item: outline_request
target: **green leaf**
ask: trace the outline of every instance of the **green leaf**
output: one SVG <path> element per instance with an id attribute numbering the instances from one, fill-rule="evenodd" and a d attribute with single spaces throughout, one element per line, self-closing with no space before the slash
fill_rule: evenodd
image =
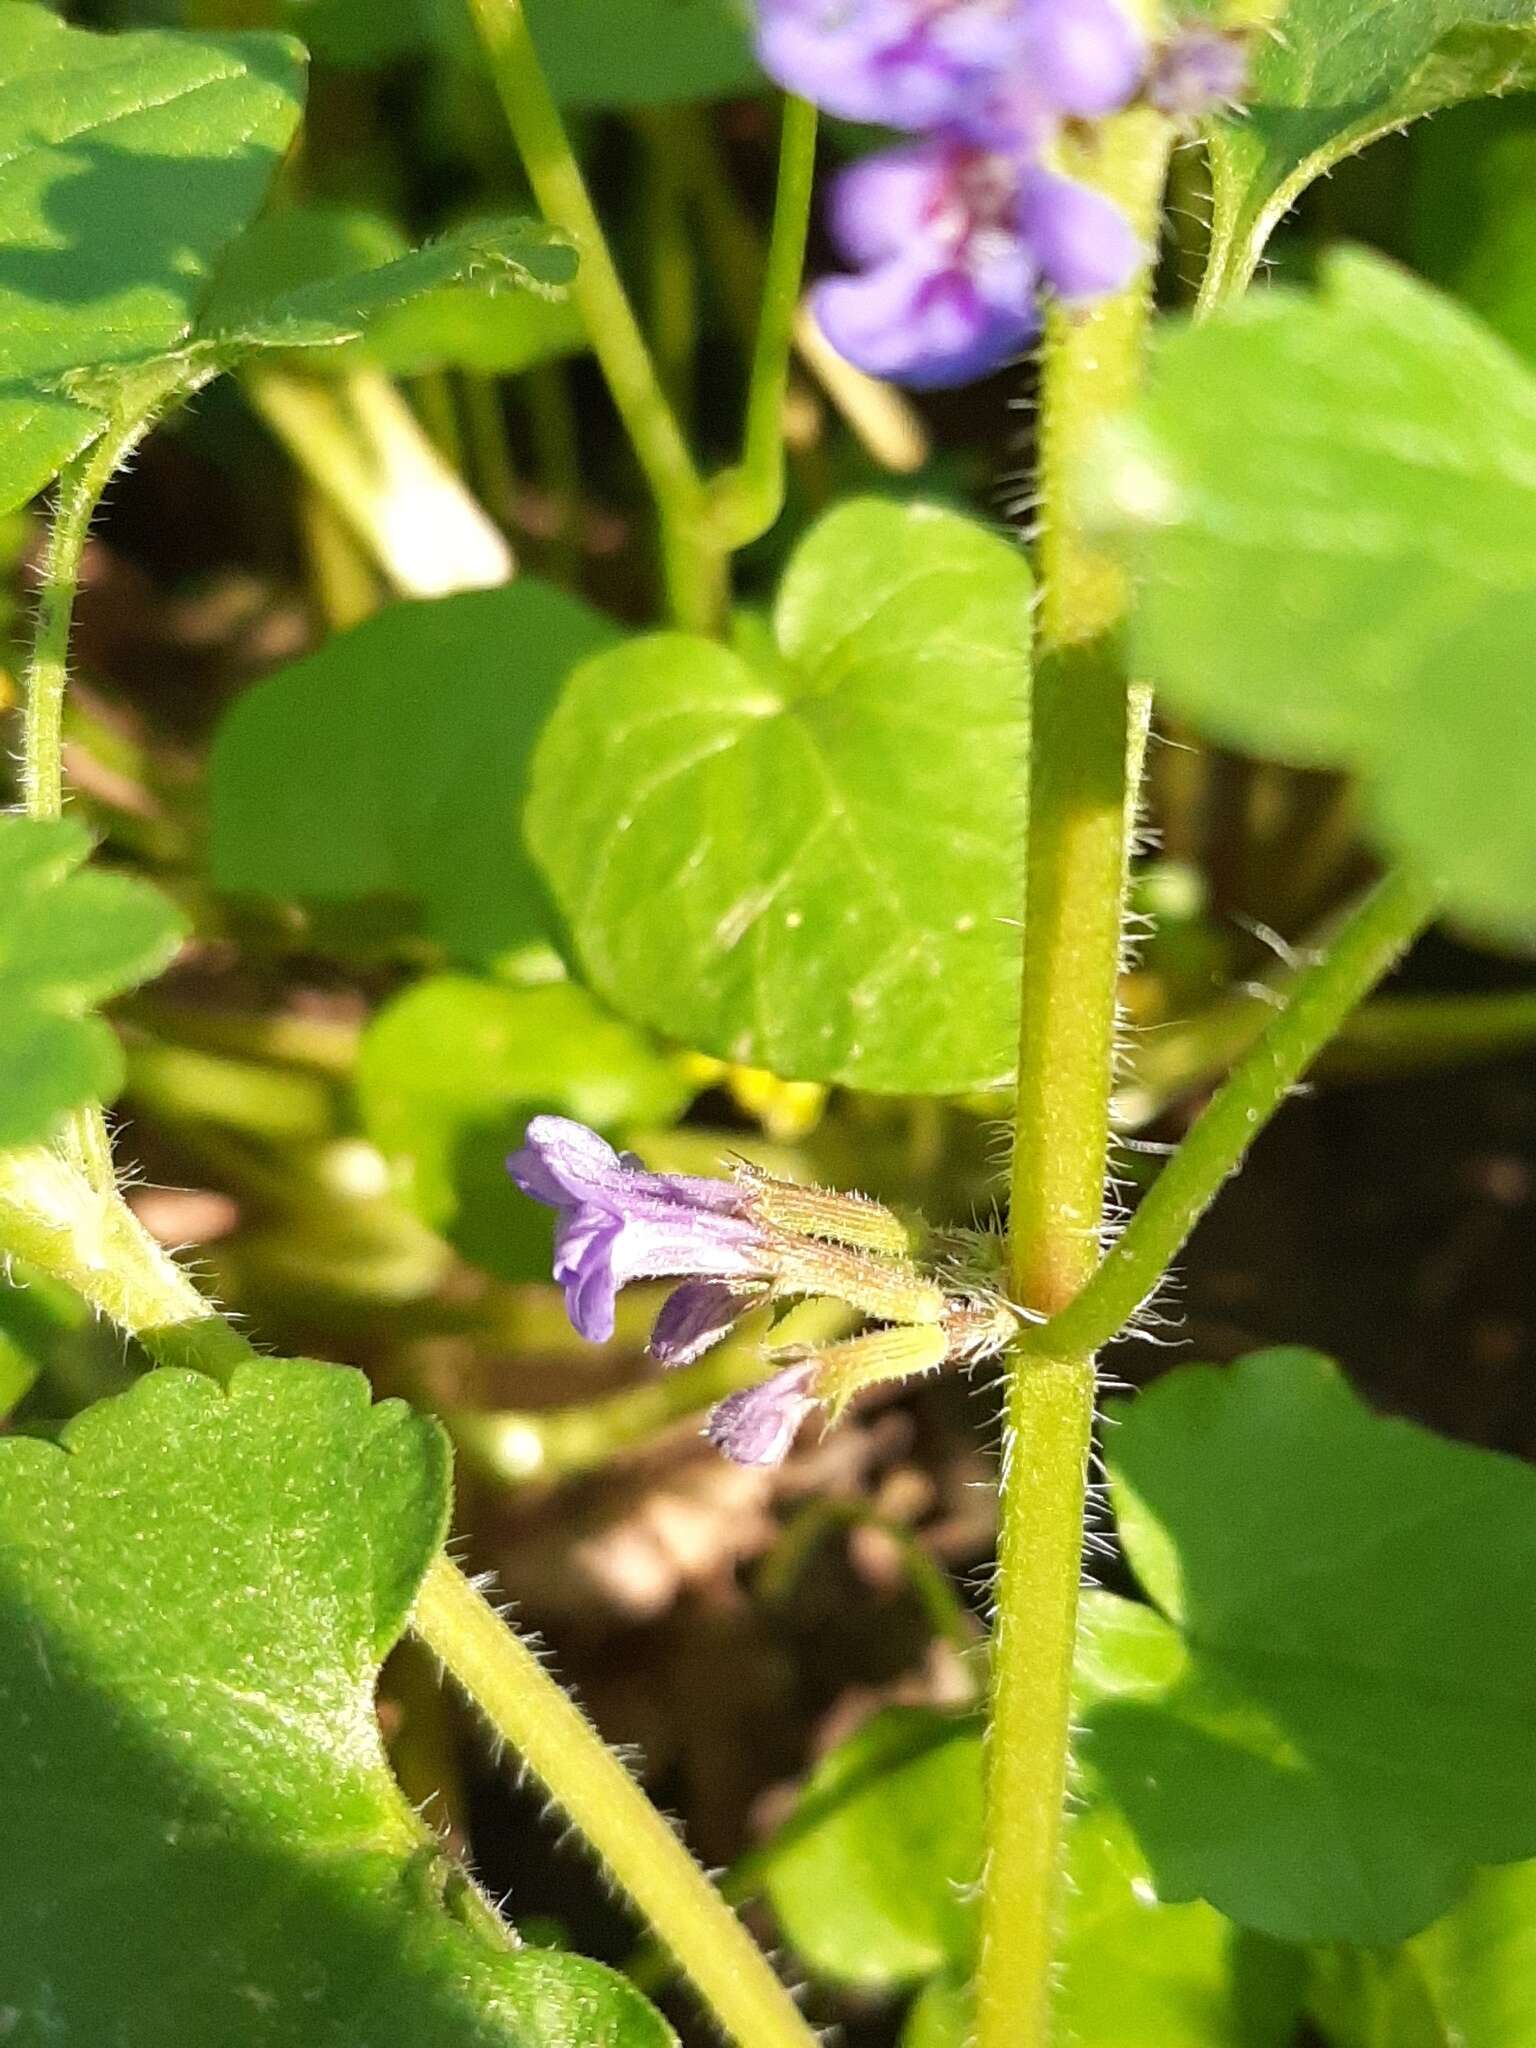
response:
<path id="1" fill-rule="evenodd" d="M 1529 95 L 1467 105 L 1424 127 L 1416 139 L 1413 180 L 1405 221 L 1407 249 L 1417 269 L 1477 313 L 1529 362 L 1536 360 L 1536 132 Z"/>
<path id="2" fill-rule="evenodd" d="M 211 764 L 211 869 L 220 888 L 329 904 L 392 897 L 412 905 L 418 927 L 459 959 L 488 963 L 550 933 L 552 913 L 522 845 L 521 818 L 529 752 L 563 678 L 578 661 L 616 640 L 616 630 L 581 602 L 528 577 L 494 590 L 394 605 L 254 687 L 236 703 L 217 736 Z"/>
<path id="3" fill-rule="evenodd" d="M 399 375 L 461 367 L 489 375 L 511 375 L 542 361 L 583 350 L 587 344 L 579 315 L 568 298 L 548 296 L 549 278 L 533 279 L 533 289 L 487 290 L 472 282 L 429 289 L 422 265 L 466 252 L 455 238 L 414 253 L 388 218 L 366 210 L 303 204 L 268 215 L 235 243 L 221 266 L 213 313 L 237 325 L 242 317 L 269 319 L 272 300 L 293 291 L 365 275 L 409 284 L 411 295 L 400 304 L 372 306 L 355 323 L 362 339 L 316 350 L 304 363 L 307 371 L 345 371 L 365 359 Z M 569 261 L 570 252 L 524 223 L 514 223 L 509 232 L 512 255 L 520 249 L 545 269 Z"/>
<path id="4" fill-rule="evenodd" d="M 1458 306 L 1379 259 L 1348 251 L 1329 261 L 1320 294 L 1264 293 L 1204 326 L 1179 325 L 1160 347 L 1149 397 L 1105 457 L 1103 513 L 1126 531 L 1141 585 L 1134 623 L 1136 660 L 1169 702 L 1225 742 L 1288 761 L 1351 768 L 1367 781 L 1377 835 L 1390 851 L 1431 871 L 1466 918 L 1515 937 L 1536 929 L 1536 811 L 1525 798 L 1536 779 L 1536 714 L 1528 687 L 1529 595 L 1536 578 L 1536 380 L 1496 337 Z"/>
<path id="5" fill-rule="evenodd" d="M 584 0 L 576 7 L 567 0 L 525 0 L 531 33 L 553 92 L 568 107 L 628 108 L 679 103 L 761 90 L 764 81 L 751 50 L 746 0 Z"/>
<path id="6" fill-rule="evenodd" d="M 1083 1753 L 1091 1774 L 1127 1813 L 1165 1899 L 1205 1898 L 1240 1923 L 1286 1940 L 1388 1945 L 1423 1927 L 1450 1904 L 1476 1864 L 1509 1861 L 1536 1852 L 1536 1641 L 1513 1621 L 1536 1599 L 1536 1472 L 1508 1458 L 1450 1443 L 1410 1424 L 1372 1417 L 1328 1361 L 1306 1352 L 1268 1352 L 1227 1371 L 1194 1367 L 1171 1374 L 1116 1417 L 1107 1447 L 1122 1542 L 1134 1570 L 1170 1624 L 1160 1689 L 1093 1706 Z"/>
<path id="7" fill-rule="evenodd" d="M 356 1082 L 364 1129 L 392 1164 L 399 1190 L 413 1210 L 450 1240 L 466 1258 L 507 1279 L 525 1280 L 548 1275 L 551 1243 L 550 1216 L 512 1187 L 504 1163 L 534 1112 L 553 1109 L 615 1135 L 634 1125 L 672 1121 L 694 1092 L 676 1059 L 662 1054 L 643 1033 L 605 1013 L 588 993 L 566 982 L 524 990 L 447 974 L 420 982 L 382 1009 L 363 1039 Z"/>
<path id="8" fill-rule="evenodd" d="M 478 305 L 513 290 L 552 295 L 575 275 L 576 251 L 542 223 L 520 220 L 480 222 L 387 259 L 377 254 L 356 267 L 322 265 L 327 254 L 339 258 L 347 243 L 382 250 L 382 237 L 353 220 L 327 226 L 280 213 L 260 225 L 235 246 L 199 322 L 198 335 L 225 358 L 260 349 L 324 346 L 353 339 L 422 295 L 442 295 L 447 287 L 475 287 L 469 298 Z"/>
<path id="9" fill-rule="evenodd" d="M 1480 1872 L 1456 1909 L 1417 1939 L 1407 1953 L 1417 1964 L 1447 2040 L 1459 2048 L 1525 2048 L 1536 2039 L 1536 1861 Z"/>
<path id="10" fill-rule="evenodd" d="M 1020 552 L 982 527 L 934 507 L 854 500 L 823 518 L 796 552 L 778 594 L 772 636 L 756 632 L 738 651 L 675 633 L 645 637 L 587 663 L 572 676 L 537 748 L 527 820 L 528 841 L 570 926 L 588 979 L 621 1011 L 720 1056 L 790 1076 L 885 1090 L 941 1093 L 982 1086 L 1011 1073 L 1016 1039 L 1018 882 L 1028 674 L 1030 575 Z"/>
<path id="11" fill-rule="evenodd" d="M 930 1975 L 950 1962 L 967 1963 L 975 1945 L 974 1888 L 982 1858 L 981 1732 L 973 1722 L 921 1709 L 892 1708 L 873 1718 L 817 1765 L 767 1868 L 766 1889 L 787 1938 L 810 1968 L 833 1981 L 869 1987 L 904 1984 Z"/>
<path id="12" fill-rule="evenodd" d="M 273 35 L 97 34 L 69 27 L 49 11 L 10 1 L 0 13 L 0 511 L 25 501 L 104 428 L 101 406 L 65 390 L 69 380 L 84 369 L 126 375 L 185 345 L 219 253 L 256 212 L 301 113 L 302 52 Z"/>
<path id="13" fill-rule="evenodd" d="M 397 1637 L 448 1519 L 448 1458 L 440 1430 L 393 1401 L 374 1407 L 361 1374 L 291 1361 L 241 1367 L 227 1391 L 195 1374 L 161 1371 L 77 1419 L 60 1446 L 15 1438 L 0 1444 L 0 1806 L 6 1817 L 0 1917 L 26 1937 L 0 1944 L 0 2003 L 19 2042 L 56 2038 L 158 2048 L 171 2041 L 294 2048 L 509 2048 L 662 2048 L 672 2035 L 628 1987 L 581 1959 L 505 1947 L 465 1905 L 465 1882 L 397 1790 L 384 1755 L 372 1699 L 381 1658 Z"/>
<path id="14" fill-rule="evenodd" d="M 175 956 L 185 931 L 177 911 L 152 888 L 128 876 L 97 870 L 75 873 L 90 850 L 89 835 L 72 820 L 41 821 L 0 814 L 0 1147 L 32 1143 L 55 1135 L 69 1112 L 86 1101 L 112 1099 L 123 1083 L 123 1062 L 116 1037 L 104 1021 L 90 1013 L 96 1005 L 159 972 Z"/>
<path id="15" fill-rule="evenodd" d="M 1275 31 L 1258 44 L 1248 103 L 1240 117 L 1213 124 L 1210 139 L 1214 192 L 1211 280 L 1220 291 L 1239 291 L 1251 275 L 1272 231 L 1307 186 L 1335 164 L 1407 122 L 1461 100 L 1536 84 L 1536 10 L 1529 0 L 1289 0 Z"/>

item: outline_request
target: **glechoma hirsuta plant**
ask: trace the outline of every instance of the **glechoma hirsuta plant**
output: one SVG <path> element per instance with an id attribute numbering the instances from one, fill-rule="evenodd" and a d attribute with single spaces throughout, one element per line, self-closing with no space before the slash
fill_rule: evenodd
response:
<path id="1" fill-rule="evenodd" d="M 20 713 L 20 803 L 0 821 L 0 1246 L 7 1256 L 0 1547 L 0 2036 L 12 2043 L 648 2046 L 676 2038 L 648 1998 L 674 1970 L 736 2048 L 811 2048 L 799 1981 L 909 1994 L 903 2048 L 1527 2047 L 1536 2037 L 1536 1482 L 1522 1465 L 1369 1415 L 1325 1361 L 1297 1351 L 1169 1374 L 1104 1439 L 1119 1546 L 1146 1599 L 1082 1590 L 1098 1355 L 1156 1301 L 1194 1225 L 1320 1053 L 1408 1067 L 1529 1042 L 1531 995 L 1362 1002 L 1438 912 L 1514 951 L 1535 934 L 1536 391 L 1499 252 L 1536 227 L 1522 199 L 1449 297 L 1363 251 L 1329 251 L 1312 285 L 1250 288 L 1274 230 L 1315 178 L 1423 113 L 1536 85 L 1536 3 L 1515 0 L 758 0 L 751 28 L 733 0 L 468 0 L 477 64 L 499 98 L 538 220 L 485 217 L 412 250 L 383 219 L 306 196 L 401 186 L 381 132 L 333 163 L 319 138 L 269 194 L 302 110 L 302 36 L 336 77 L 412 52 L 454 107 L 469 44 L 361 4 L 188 5 L 185 27 L 99 33 L 17 0 L 0 19 L 0 476 L 13 509 L 50 489 Z M 894 1544 L 973 1701 L 879 1714 L 822 1762 L 792 1820 L 718 1888 L 526 1642 L 447 1553 L 447 1436 L 341 1367 L 265 1358 L 269 1330 L 322 1328 L 415 1393 L 410 1315 L 496 1351 L 541 1205 L 573 1331 L 597 1346 L 638 1339 L 623 1290 L 640 1286 L 654 1375 L 546 1416 L 451 1407 L 460 1457 L 497 1487 L 594 1468 L 686 1419 L 723 1459 L 767 1473 L 883 1391 L 954 1371 L 999 1389 L 998 1531 L 988 1639 L 912 1535 L 842 1496 L 811 1505 L 769 1561 L 782 1581 L 825 1527 L 864 1522 Z M 133 750 L 69 682 L 74 602 L 102 494 L 161 418 L 225 371 L 294 462 L 328 641 L 239 700 L 214 746 L 206 842 L 174 772 Z M 1189 1028 L 1134 1042 L 1119 1022 L 1139 904 L 1173 903 L 1174 868 L 1133 874 L 1154 700 L 1176 728 L 1335 778 L 1292 836 L 1280 896 L 1306 948 L 1255 992 L 1179 966 Z M 630 1976 L 519 1939 L 390 1773 L 373 1704 L 382 1659 L 408 1631 L 587 1844 L 648 1934 Z M 133 1103 L 290 1232 L 247 1335 L 144 1226 L 104 1120 L 126 1053 L 95 1009 L 166 966 L 191 928 L 201 970 L 282 988 L 327 949 L 388 997 L 369 1023 L 138 996 L 121 1013 Z M 1039 380 L 1024 532 L 963 516 L 941 472 L 830 506 L 828 405 L 890 473 L 922 467 L 926 427 L 906 398 L 1026 369 Z M 583 599 L 583 442 L 568 358 L 590 352 L 650 501 L 664 630 L 632 635 Z M 700 252 L 747 356 L 739 455 L 712 473 L 695 438 Z M 568 112 L 621 116 L 645 163 L 637 296 L 594 207 Z M 699 99 L 785 94 L 764 246 Z M 971 1229 L 934 1166 L 892 1173 L 883 1120 L 911 1115 L 903 1143 L 990 1201 L 960 1134 L 1007 1114 L 1011 1152 L 1003 1220 Z M 1123 1225 L 1107 1198 L 1115 1125 L 1206 1098 Z M 680 1117 L 710 1085 L 734 1097 L 740 1155 Z M 396 1753 L 411 1800 L 452 1795 L 442 1749 Z M 734 1909 L 765 1891 L 789 1949 L 771 1957 Z M 769 619 L 732 601 L 778 567 L 779 528 L 795 535 Z M 482 135 L 451 172 L 493 192 L 509 173 Z M 510 443 L 502 371 L 530 394 L 530 443 Z M 446 1238 L 489 1273 L 483 1299 L 447 1275 Z M 149 1371 L 90 1349 L 92 1311 Z M 513 516 L 530 450 L 543 529 Z M 806 282 L 817 194 L 832 263 Z M 550 575 L 514 577 L 508 527 Z M 365 899 L 404 925 L 343 929 Z M 180 910 L 123 867 L 161 871 Z"/>

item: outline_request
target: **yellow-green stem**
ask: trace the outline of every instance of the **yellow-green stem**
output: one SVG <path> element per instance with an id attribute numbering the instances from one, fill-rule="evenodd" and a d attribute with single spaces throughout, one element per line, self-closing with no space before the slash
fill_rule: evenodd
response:
<path id="1" fill-rule="evenodd" d="M 706 492 L 619 275 L 559 111 L 544 76 L 520 0 L 469 0 L 470 11 L 513 138 L 545 219 L 568 233 L 578 249 L 579 267 L 570 292 L 659 512 L 664 574 L 676 623 L 695 630 L 711 630 L 719 621 L 726 599 L 726 556 L 708 517 Z"/>
<path id="2" fill-rule="evenodd" d="M 533 1651 L 504 1622 L 447 1558 L 440 1555 L 429 1569 L 413 1614 L 414 1633 L 439 1657 L 491 1726 L 579 1828 L 614 1878 L 674 1957 L 736 2048 L 815 2048 L 816 2038 L 753 1940 L 615 1754 L 604 1744 L 576 1704 L 554 1683 Z"/>
<path id="3" fill-rule="evenodd" d="M 1040 466 L 1042 591 L 1031 753 L 1020 1046 L 1010 1213 L 1010 1280 L 1015 1301 L 1046 1316 L 1063 1307 L 1088 1280 L 1100 1255 L 1129 823 L 1146 710 L 1129 689 L 1114 634 L 1125 602 L 1121 569 L 1093 547 L 1072 515 L 1073 476 L 1102 418 L 1129 400 L 1139 378 L 1151 283 L 1145 273 L 1128 292 L 1085 316 L 1053 315 L 1044 353 Z M 987 1847 L 977 1999 L 977 2048 L 1045 2048 L 1049 2041 L 1069 1755 L 1070 1688 L 1078 1609 L 1086 1471 L 1094 1407 L 1094 1358 L 1083 1352 L 1013 1359 L 1006 1408 L 987 1785 Z M 1106 126 L 1087 171 L 1153 245 L 1172 133 L 1157 116 L 1137 110 Z"/>

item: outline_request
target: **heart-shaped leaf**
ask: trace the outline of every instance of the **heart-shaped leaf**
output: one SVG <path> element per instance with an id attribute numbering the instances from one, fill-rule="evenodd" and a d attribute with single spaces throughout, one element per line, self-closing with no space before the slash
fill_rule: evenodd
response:
<path id="1" fill-rule="evenodd" d="M 1129 1816 L 1163 1898 L 1205 1897 L 1240 1923 L 1286 1940 L 1388 1945 L 1423 1927 L 1451 1903 L 1477 1863 L 1498 1863 L 1536 1853 L 1536 1640 L 1523 1622 L 1536 1598 L 1536 1472 L 1513 1460 L 1370 1415 L 1327 1360 L 1302 1352 L 1267 1352 L 1228 1370 L 1181 1368 L 1121 1411 L 1106 1442 L 1121 1537 L 1136 1574 L 1169 1622 L 1157 1688 L 1090 1707 L 1084 1754 L 1090 1772 Z"/>
<path id="2" fill-rule="evenodd" d="M 1203 326 L 1178 325 L 1160 346 L 1147 400 L 1108 453 L 1103 483 L 1108 514 L 1127 531 L 1140 585 L 1133 627 L 1137 664 L 1169 702 L 1223 741 L 1289 761 L 1352 768 L 1366 779 L 1377 834 L 1391 851 L 1429 870 L 1467 919 L 1519 938 L 1536 927 L 1536 697 L 1528 686 L 1536 581 L 1536 376 L 1473 316 L 1380 259 L 1344 251 L 1329 261 L 1320 294 L 1262 293 Z"/>
<path id="3" fill-rule="evenodd" d="M 1273 30 L 1258 45 L 1247 104 L 1241 116 L 1213 124 L 1210 141 L 1215 202 L 1210 287 L 1222 294 L 1240 290 L 1252 274 L 1271 232 L 1307 186 L 1333 165 L 1407 122 L 1459 101 L 1536 83 L 1536 10 L 1529 0 L 1289 0 Z"/>
<path id="4" fill-rule="evenodd" d="M 123 1060 L 115 1034 L 93 1011 L 98 1004 L 155 974 L 170 962 L 181 942 L 185 927 L 175 908 L 152 888 L 130 877 L 94 869 L 76 873 L 90 849 L 89 835 L 73 820 L 36 820 L 0 815 L 0 1146 L 18 1146 L 53 1136 L 69 1111 L 87 1101 L 112 1099 L 123 1084 Z"/>
<path id="5" fill-rule="evenodd" d="M 334 904 L 372 897 L 400 898 L 414 910 L 414 924 L 459 958 L 485 963 L 551 934 L 551 910 L 521 843 L 521 806 L 534 740 L 567 671 L 618 635 L 596 612 L 551 586 L 524 577 L 503 588 L 394 605 L 257 685 L 236 703 L 216 738 L 211 767 L 211 864 L 214 881 L 224 889 Z"/>
<path id="6" fill-rule="evenodd" d="M 676 633 L 639 639 L 587 663 L 572 676 L 537 748 L 527 819 L 528 840 L 569 923 L 587 976 L 613 1005 L 688 1044 L 790 1077 L 909 1092 L 958 1092 L 1008 1075 L 1016 1043 L 1018 889 L 1027 711 L 1030 580 L 1022 555 L 1005 541 L 949 511 L 865 499 L 827 514 L 798 549 L 778 594 L 772 639 L 754 632 L 739 651 Z"/>
<path id="7" fill-rule="evenodd" d="M 380 1660 L 398 1635 L 447 1521 L 448 1471 L 442 1432 L 393 1401 L 374 1407 L 360 1373 L 290 1361 L 241 1367 L 227 1391 L 194 1374 L 161 1371 L 71 1423 L 61 1446 L 16 1437 L 0 1444 L 0 1913 L 17 1938 L 0 1943 L 0 2006 L 19 2042 L 64 2038 L 155 2048 L 174 2042 L 325 2048 L 663 2048 L 671 2033 L 629 1987 L 582 1959 L 503 1945 L 481 1912 L 462 1911 L 467 1883 L 404 1800 L 387 1768 L 372 1700 Z"/>

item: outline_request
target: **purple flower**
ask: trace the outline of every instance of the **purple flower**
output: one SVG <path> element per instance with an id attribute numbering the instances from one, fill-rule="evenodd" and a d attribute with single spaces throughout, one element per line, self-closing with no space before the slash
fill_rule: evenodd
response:
<path id="1" fill-rule="evenodd" d="M 631 1155 L 621 1155 L 587 1127 L 563 1117 L 544 1115 L 529 1122 L 523 1147 L 508 1159 L 508 1170 L 523 1192 L 557 1209 L 554 1278 L 563 1285 L 572 1325 L 589 1341 L 605 1342 L 613 1335 L 617 1291 L 635 1279 L 669 1276 L 756 1280 L 766 1277 L 760 1230 L 744 1215 L 742 1193 L 732 1182 L 649 1172 Z"/>
<path id="2" fill-rule="evenodd" d="M 1020 181 L 1017 215 L 1018 229 L 1037 266 L 1041 280 L 1062 300 L 1071 305 L 1091 301 L 1122 290 L 1135 274 L 1145 254 L 1123 213 L 1104 196 L 1053 172 L 1038 168 L 1029 170 Z"/>
<path id="3" fill-rule="evenodd" d="M 1084 119 L 1101 118 L 1125 105 L 1138 91 L 1148 57 L 1142 31 L 1117 0 L 1018 0 L 1021 35 L 1018 71 L 1033 96 L 1060 116 Z"/>
<path id="4" fill-rule="evenodd" d="M 873 156 L 841 173 L 832 192 L 831 225 L 840 246 L 863 274 L 825 279 L 811 292 L 812 311 L 824 335 L 838 352 L 869 373 L 925 389 L 956 385 L 985 374 L 1024 350 L 1038 333 L 1037 271 L 1016 223 L 1018 175 L 1010 157 L 950 138 Z"/>
<path id="5" fill-rule="evenodd" d="M 649 1345 L 651 1355 L 668 1367 L 690 1364 L 727 1336 L 738 1321 L 764 1298 L 766 1290 L 759 1284 L 688 1279 L 675 1289 L 665 1302 L 653 1327 Z"/>
<path id="6" fill-rule="evenodd" d="M 711 1412 L 705 1432 L 711 1442 L 735 1463 L 771 1467 L 783 1462 L 805 1417 L 818 1405 L 813 1391 L 815 1365 L 802 1361 L 784 1369 L 758 1385 L 723 1399 Z"/>
<path id="7" fill-rule="evenodd" d="M 935 128 L 962 116 L 1000 67 L 1016 59 L 1024 26 L 1016 0 L 760 0 L 757 45 L 762 66 L 786 88 L 847 119 L 915 130 Z"/>
<path id="8" fill-rule="evenodd" d="M 1247 82 L 1250 55 L 1244 38 L 1194 25 L 1173 37 L 1155 58 L 1147 82 L 1147 97 L 1154 106 L 1175 120 L 1193 119 L 1221 104 L 1240 100 Z"/>

